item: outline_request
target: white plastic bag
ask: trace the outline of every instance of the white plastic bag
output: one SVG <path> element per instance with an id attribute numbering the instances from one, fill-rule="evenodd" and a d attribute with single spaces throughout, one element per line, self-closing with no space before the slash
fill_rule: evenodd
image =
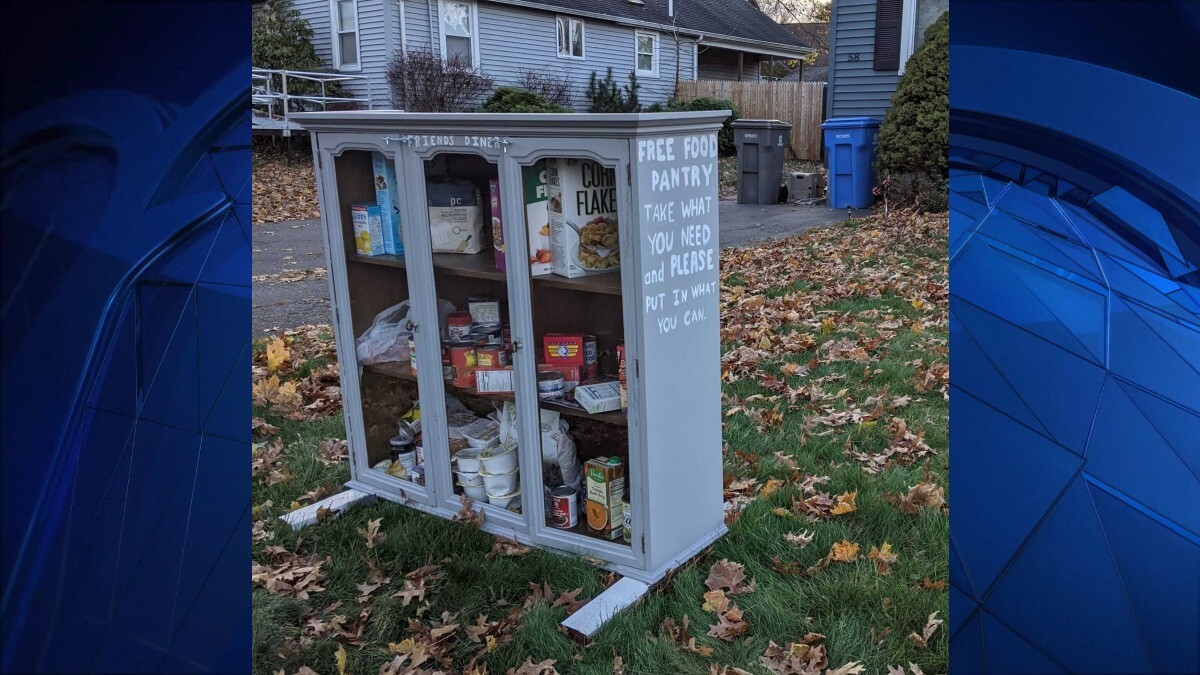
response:
<path id="1" fill-rule="evenodd" d="M 365 365 L 388 362 L 408 361 L 408 340 L 410 333 L 403 328 L 409 313 L 409 301 L 405 300 L 382 311 L 375 318 L 372 325 L 356 340 L 356 354 L 360 364 Z"/>

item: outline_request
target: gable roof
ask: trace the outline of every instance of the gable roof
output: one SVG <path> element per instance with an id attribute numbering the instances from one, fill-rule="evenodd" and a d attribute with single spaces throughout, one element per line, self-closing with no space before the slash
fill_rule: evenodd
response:
<path id="1" fill-rule="evenodd" d="M 669 0 L 645 0 L 640 4 L 624 0 L 487 0 L 496 3 L 534 8 L 588 17 L 664 31 L 674 30 L 690 36 L 712 38 L 712 42 L 730 43 L 721 46 L 738 44 L 751 51 L 759 51 L 764 47 L 793 54 L 804 54 L 813 50 L 790 31 L 771 19 L 745 0 L 673 0 L 675 17 L 669 16 Z"/>

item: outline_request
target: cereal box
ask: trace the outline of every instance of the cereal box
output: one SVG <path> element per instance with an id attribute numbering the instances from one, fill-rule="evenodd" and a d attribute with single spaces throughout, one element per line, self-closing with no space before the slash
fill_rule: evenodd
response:
<path id="1" fill-rule="evenodd" d="M 395 255 L 404 255 L 404 248 L 399 206 L 399 190 L 396 178 L 395 164 L 384 153 L 373 152 L 372 156 L 377 204 L 380 208 L 382 234 L 384 253 Z"/>
<path id="2" fill-rule="evenodd" d="M 489 179 L 491 224 L 493 237 L 494 263 L 498 271 L 505 272 L 506 268 L 505 252 L 503 238 L 502 216 L 500 202 L 499 182 L 495 179 Z"/>
<path id="3" fill-rule="evenodd" d="M 618 222 L 615 171 L 593 161 L 571 158 L 552 158 L 546 160 L 548 188 L 548 212 L 550 228 L 552 270 L 554 274 L 570 278 L 618 271 L 620 266 L 620 254 L 618 242 Z"/>
<path id="4" fill-rule="evenodd" d="M 546 161 L 540 160 L 534 164 L 523 169 L 524 196 L 531 272 L 532 276 L 552 274 L 551 228 L 548 214 L 548 191 Z"/>
<path id="5" fill-rule="evenodd" d="M 355 241 L 355 249 L 357 253 L 370 256 L 380 255 L 385 252 L 383 243 L 382 226 L 380 208 L 374 204 L 355 204 L 350 207 Z"/>

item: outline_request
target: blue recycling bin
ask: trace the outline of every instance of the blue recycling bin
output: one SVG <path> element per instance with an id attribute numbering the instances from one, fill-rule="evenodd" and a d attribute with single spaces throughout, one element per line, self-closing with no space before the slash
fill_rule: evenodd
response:
<path id="1" fill-rule="evenodd" d="M 873 202 L 872 190 L 877 183 L 873 163 L 876 140 L 880 120 L 872 117 L 846 117 L 830 119 L 822 124 L 828 167 L 828 203 L 831 208 L 869 208 Z"/>

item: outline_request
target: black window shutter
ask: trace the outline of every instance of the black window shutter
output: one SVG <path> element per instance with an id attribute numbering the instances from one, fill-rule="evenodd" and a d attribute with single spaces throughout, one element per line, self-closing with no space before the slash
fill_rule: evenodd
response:
<path id="1" fill-rule="evenodd" d="M 900 42 L 903 0 L 877 0 L 873 67 L 874 71 L 897 71 L 899 67 Z"/>

